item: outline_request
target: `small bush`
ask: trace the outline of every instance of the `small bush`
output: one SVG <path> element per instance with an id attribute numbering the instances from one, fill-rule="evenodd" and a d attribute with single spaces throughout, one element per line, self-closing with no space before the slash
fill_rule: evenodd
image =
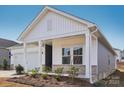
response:
<path id="1" fill-rule="evenodd" d="M 24 68 L 19 64 L 15 67 L 16 69 L 16 73 L 18 74 L 22 74 L 24 72 Z"/>
<path id="2" fill-rule="evenodd" d="M 35 78 L 38 73 L 38 71 L 33 69 L 31 72 L 31 76 Z"/>
<path id="3" fill-rule="evenodd" d="M 77 75 L 78 75 L 79 70 L 80 69 L 73 66 L 68 70 L 70 71 L 68 71 L 70 78 L 71 76 L 72 82 Z"/>
<path id="4" fill-rule="evenodd" d="M 44 79 L 47 79 L 48 78 L 48 74 L 43 74 L 40 76 Z"/>
<path id="5" fill-rule="evenodd" d="M 47 73 L 52 71 L 53 70 L 49 67 L 45 66 L 43 68 L 43 72 L 46 72 Z"/>
<path id="6" fill-rule="evenodd" d="M 99 82 L 95 82 L 93 85 L 96 87 L 104 87 L 105 85 L 106 84 L 102 81 L 97 81 Z"/>
<path id="7" fill-rule="evenodd" d="M 57 68 L 55 71 L 55 73 L 58 75 L 55 76 L 56 80 L 60 81 L 61 79 L 61 74 L 63 73 L 63 69 L 65 68 Z"/>
<path id="8" fill-rule="evenodd" d="M 3 69 L 6 70 L 7 70 L 8 66 L 8 62 L 5 58 L 3 61 Z"/>
<path id="9" fill-rule="evenodd" d="M 2 64 L 0 64 L 0 69 L 2 69 Z"/>
<path id="10" fill-rule="evenodd" d="M 48 75 L 48 72 L 51 72 L 53 70 L 49 67 L 44 66 L 42 70 L 44 71 L 42 72 L 46 72 L 40 76 L 44 79 L 47 79 Z"/>

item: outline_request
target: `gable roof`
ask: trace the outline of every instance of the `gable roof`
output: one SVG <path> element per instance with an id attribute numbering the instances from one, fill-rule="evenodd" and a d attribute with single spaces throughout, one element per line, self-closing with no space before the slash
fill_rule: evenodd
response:
<path id="1" fill-rule="evenodd" d="M 92 32 L 94 29 L 94 26 L 96 30 L 97 29 L 96 33 L 94 33 L 105 46 L 115 55 L 116 55 L 116 54 L 109 42 L 107 40 L 101 32 L 99 28 L 98 29 L 98 25 L 97 27 L 96 24 L 85 19 L 82 19 L 78 17 L 65 12 L 61 11 L 57 9 L 46 6 L 42 9 L 42 10 L 36 17 L 32 22 L 32 23 L 28 25 L 26 29 L 21 33 L 17 40 L 21 40 L 20 41 L 30 32 L 33 27 L 33 26 L 37 24 L 40 18 L 41 18 L 49 11 L 51 11 L 63 16 L 64 16 L 71 19 L 84 24 L 88 26 L 88 28 L 93 28 L 93 29 L 88 29 Z"/>
<path id="2" fill-rule="evenodd" d="M 85 24 L 89 27 L 94 25 L 95 24 L 87 20 L 83 19 L 80 18 L 72 15 L 68 13 L 66 13 L 57 9 L 46 6 L 45 6 L 41 12 L 40 11 L 39 16 L 38 14 L 34 20 L 33 20 L 31 24 L 29 24 L 26 28 L 20 35 L 17 40 L 20 40 L 25 37 L 26 34 L 30 32 L 30 31 L 33 27 L 33 26 L 37 24 L 38 20 L 42 17 L 44 16 L 42 15 L 44 15 L 49 11 L 51 11 L 66 17 L 81 23 Z"/>

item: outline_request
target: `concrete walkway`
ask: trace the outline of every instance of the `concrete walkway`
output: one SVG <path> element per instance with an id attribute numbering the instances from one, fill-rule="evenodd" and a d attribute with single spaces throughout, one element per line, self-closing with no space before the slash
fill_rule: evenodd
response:
<path id="1" fill-rule="evenodd" d="M 16 71 L 14 70 L 7 70 L 3 71 L 5 70 L 0 70 L 0 77 L 19 77 L 23 75 L 16 75 Z"/>

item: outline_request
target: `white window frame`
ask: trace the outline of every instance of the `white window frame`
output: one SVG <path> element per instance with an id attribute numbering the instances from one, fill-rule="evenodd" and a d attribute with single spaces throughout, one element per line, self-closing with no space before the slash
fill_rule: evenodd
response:
<path id="1" fill-rule="evenodd" d="M 63 48 L 69 48 L 70 49 L 70 64 L 67 64 L 67 65 L 83 65 L 84 62 L 84 58 L 86 58 L 84 57 L 84 52 L 86 51 L 84 50 L 85 47 L 84 47 L 84 45 L 73 45 L 73 46 L 65 46 L 65 47 L 62 47 L 61 51 Z M 75 47 L 79 47 L 82 48 L 82 55 L 79 55 L 79 56 L 82 56 L 82 64 L 74 64 L 73 59 L 74 58 L 74 54 L 73 53 L 74 51 L 73 50 Z M 62 58 L 65 57 L 67 57 L 62 55 Z M 62 62 L 63 65 L 66 65 L 66 64 L 63 64 L 63 62 Z M 62 59 L 63 60 L 63 59 Z"/>
<path id="2" fill-rule="evenodd" d="M 74 56 L 82 56 L 82 63 L 83 65 L 84 59 L 84 46 L 82 45 L 76 45 L 72 47 L 72 62 L 73 60 L 72 65 L 80 65 L 82 64 L 74 64 L 74 60 L 73 62 L 74 59 Z M 74 55 L 74 48 L 76 48 L 77 47 L 82 48 L 82 55 Z"/>
<path id="3" fill-rule="evenodd" d="M 70 57 L 70 61 L 71 61 L 71 48 L 67 47 L 63 47 L 65 48 L 69 48 L 70 50 L 70 55 L 63 55 L 62 53 L 62 65 L 63 63 L 63 57 Z M 63 50 L 63 48 L 61 49 Z M 62 52 L 63 52 L 64 51 L 62 51 Z M 72 62 L 70 62 L 70 63 L 71 63 Z M 68 63 L 68 65 L 69 65 L 69 64 Z"/>

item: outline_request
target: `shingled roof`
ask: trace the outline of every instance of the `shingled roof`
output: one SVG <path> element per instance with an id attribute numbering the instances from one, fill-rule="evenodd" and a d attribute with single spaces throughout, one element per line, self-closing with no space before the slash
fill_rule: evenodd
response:
<path id="1" fill-rule="evenodd" d="M 10 47 L 18 43 L 15 42 L 10 40 L 9 40 L 1 38 L 0 39 L 0 48 L 5 48 Z"/>

